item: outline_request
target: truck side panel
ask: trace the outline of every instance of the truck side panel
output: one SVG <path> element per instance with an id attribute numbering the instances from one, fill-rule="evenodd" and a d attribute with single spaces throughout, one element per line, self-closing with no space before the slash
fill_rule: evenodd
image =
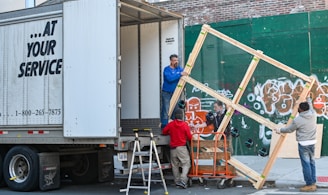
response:
<path id="1" fill-rule="evenodd" d="M 62 124 L 62 103 L 61 99 L 62 93 L 61 89 L 62 85 L 61 79 L 61 75 L 63 63 L 62 56 L 61 38 L 62 22 L 61 18 L 50 18 L 41 20 L 0 26 L 0 57 L 0 63 L 1 77 L 0 81 L 1 91 L 0 100 L 1 104 L 0 111 L 0 125 L 39 125 Z"/>

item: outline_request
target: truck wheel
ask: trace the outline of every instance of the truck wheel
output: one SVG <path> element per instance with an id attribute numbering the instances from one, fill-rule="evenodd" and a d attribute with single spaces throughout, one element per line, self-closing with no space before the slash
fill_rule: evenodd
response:
<path id="1" fill-rule="evenodd" d="M 3 166 L 3 176 L 6 183 L 11 190 L 18 191 L 29 191 L 33 190 L 38 186 L 39 180 L 39 160 L 37 152 L 26 146 L 15 146 L 9 150 L 4 159 Z"/>
<path id="2" fill-rule="evenodd" d="M 71 178 L 73 183 L 78 184 L 82 184 L 93 183 L 97 182 L 98 176 L 97 156 L 97 154 L 83 154 L 85 155 L 81 155 L 75 156 L 76 163 L 74 167 L 72 168 L 70 176 Z"/>

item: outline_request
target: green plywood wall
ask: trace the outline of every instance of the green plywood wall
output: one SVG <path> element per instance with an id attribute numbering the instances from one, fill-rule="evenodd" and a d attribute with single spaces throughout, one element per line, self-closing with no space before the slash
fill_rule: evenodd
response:
<path id="1" fill-rule="evenodd" d="M 315 12 L 247 19 L 210 24 L 211 27 L 257 50 L 261 50 L 267 55 L 307 75 L 315 75 L 321 84 L 312 92 L 315 98 L 315 107 L 318 114 L 318 123 L 324 123 L 321 155 L 328 156 L 328 150 L 328 57 L 328 11 Z M 240 103 L 250 109 L 276 123 L 286 123 L 289 117 L 297 96 L 304 82 L 292 75 L 264 62 L 260 61 L 245 91 Z M 252 59 L 251 55 L 209 34 L 204 43 L 193 70 L 192 77 L 232 99 Z M 233 139 L 235 155 L 258 155 L 260 151 L 265 150 L 269 151 L 271 138 L 271 131 L 260 124 L 235 111 L 232 121 L 232 126 L 239 131 L 240 136 Z M 197 99 L 201 105 L 196 112 L 203 114 L 212 109 L 215 99 L 200 91 L 192 86 L 186 85 L 187 98 L 192 105 Z M 185 51 L 187 60 L 200 31 L 201 25 L 186 27 L 185 36 Z M 249 147 L 245 146 L 249 143 L 249 138 L 254 143 Z M 271 94 L 279 94 L 275 96 Z"/>

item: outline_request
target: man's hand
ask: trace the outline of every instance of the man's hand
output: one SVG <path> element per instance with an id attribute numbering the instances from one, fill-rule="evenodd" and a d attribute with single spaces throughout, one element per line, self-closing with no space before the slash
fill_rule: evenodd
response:
<path id="1" fill-rule="evenodd" d="M 274 128 L 276 129 L 272 129 L 278 134 L 282 133 L 281 132 L 281 129 L 279 128 Z"/>
<path id="2" fill-rule="evenodd" d="M 181 75 L 184 76 L 188 76 L 188 73 L 186 72 L 181 72 Z"/>

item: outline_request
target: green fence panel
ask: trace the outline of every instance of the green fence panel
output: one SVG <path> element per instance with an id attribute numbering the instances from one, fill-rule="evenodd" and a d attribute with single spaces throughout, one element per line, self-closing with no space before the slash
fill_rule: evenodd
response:
<path id="1" fill-rule="evenodd" d="M 321 84 L 314 92 L 316 110 L 318 114 L 318 123 L 324 124 L 323 142 L 321 154 L 326 156 L 328 152 L 327 142 L 328 136 L 327 130 L 328 120 L 327 104 L 328 86 L 328 70 L 327 66 L 328 60 L 328 11 L 318 11 L 320 12 L 303 13 L 223 22 L 210 24 L 215 29 L 255 49 L 263 51 L 267 55 L 307 75 L 315 74 Z M 260 61 L 239 103 L 244 106 L 276 123 L 287 123 L 296 99 L 301 91 L 304 81 L 263 61 Z M 232 99 L 242 80 L 253 56 L 211 35 L 208 35 L 197 59 L 191 75 L 192 77 L 229 98 Z M 233 128 L 238 130 L 240 136 L 233 139 L 234 155 L 267 155 L 270 148 L 271 136 L 271 131 L 262 125 L 236 111 L 233 116 L 231 122 Z M 215 99 L 200 91 L 194 86 L 186 85 L 189 122 L 204 124 L 206 112 L 212 109 Z M 201 25 L 186 27 L 185 42 L 186 60 L 189 55 L 199 34 Z M 205 126 L 202 130 L 207 131 Z"/>

